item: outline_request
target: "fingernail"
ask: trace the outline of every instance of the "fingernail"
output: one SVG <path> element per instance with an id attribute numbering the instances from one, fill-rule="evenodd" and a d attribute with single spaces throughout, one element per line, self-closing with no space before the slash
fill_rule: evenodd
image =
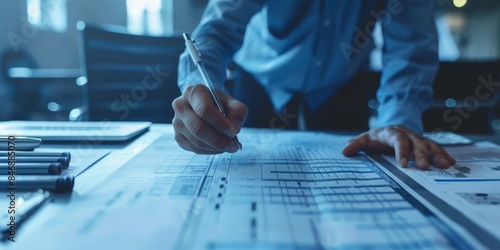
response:
<path id="1" fill-rule="evenodd" d="M 238 149 L 238 148 L 235 144 L 231 144 L 227 146 L 225 150 L 226 152 L 233 153 L 237 151 Z"/>
<path id="2" fill-rule="evenodd" d="M 224 133 L 227 137 L 232 138 L 236 135 L 235 131 L 232 129 L 226 129 L 224 132 Z"/>

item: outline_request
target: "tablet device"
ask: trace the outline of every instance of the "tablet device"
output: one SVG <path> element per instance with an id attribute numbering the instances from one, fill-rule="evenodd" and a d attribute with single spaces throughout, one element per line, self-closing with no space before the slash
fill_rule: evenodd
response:
<path id="1" fill-rule="evenodd" d="M 0 122 L 0 131 L 1 136 L 19 136 L 40 138 L 44 141 L 77 141 L 81 140 L 94 141 L 125 141 L 130 139 L 147 131 L 152 124 L 149 122 L 120 122 L 100 121 L 78 122 L 52 121 L 8 121 L 6 122 Z"/>

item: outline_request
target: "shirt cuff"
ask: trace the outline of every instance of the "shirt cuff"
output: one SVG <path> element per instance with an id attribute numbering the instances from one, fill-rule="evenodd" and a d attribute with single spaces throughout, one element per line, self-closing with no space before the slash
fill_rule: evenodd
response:
<path id="1" fill-rule="evenodd" d="M 395 126 L 402 126 L 415 132 L 419 134 L 423 134 L 422 114 L 423 110 L 406 102 L 396 101 L 391 101 L 386 103 L 380 104 L 378 108 L 378 113 L 376 127 Z"/>

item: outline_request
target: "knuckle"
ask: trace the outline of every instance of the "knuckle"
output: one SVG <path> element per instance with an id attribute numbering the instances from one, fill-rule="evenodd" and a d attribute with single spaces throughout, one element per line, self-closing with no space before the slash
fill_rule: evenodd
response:
<path id="1" fill-rule="evenodd" d="M 190 99 L 196 98 L 195 94 L 201 93 L 201 90 L 202 92 L 204 86 L 201 84 L 196 84 L 194 85 L 190 85 L 187 87 L 186 88 L 184 93 L 188 96 L 189 100 Z"/>
<path id="2" fill-rule="evenodd" d="M 199 105 L 201 106 L 196 107 L 195 111 L 198 116 L 205 120 L 205 119 L 209 117 L 209 110 L 208 106 L 204 105 Z"/>
<path id="3" fill-rule="evenodd" d="M 427 151 L 426 149 L 422 147 L 417 147 L 419 148 L 415 148 L 414 151 L 415 156 L 424 157 L 422 156 L 427 155 Z"/>
<path id="4" fill-rule="evenodd" d="M 222 129 L 228 127 L 228 125 L 226 125 L 226 121 L 223 119 L 216 119 L 214 122 L 213 127 L 217 130 L 224 130 Z"/>
<path id="5" fill-rule="evenodd" d="M 193 92 L 195 85 L 188 85 L 185 89 L 183 93 L 184 94 L 188 95 Z"/>
<path id="6" fill-rule="evenodd" d="M 193 143 L 195 147 L 195 148 L 200 149 L 208 150 L 206 149 L 208 149 L 207 145 L 203 142 L 199 140 L 197 140 Z"/>
<path id="7" fill-rule="evenodd" d="M 204 134 L 205 134 L 206 131 L 206 127 L 202 124 L 198 122 L 196 122 L 191 125 L 191 129 L 190 130 L 193 135 L 197 138 L 198 138 Z"/>
<path id="8" fill-rule="evenodd" d="M 419 137 L 417 138 L 416 138 L 412 141 L 415 141 L 413 142 L 419 145 L 425 146 L 427 144 L 425 139 Z"/>
<path id="9" fill-rule="evenodd" d="M 182 96 L 177 98 L 172 101 L 172 107 L 175 112 L 180 112 L 182 110 L 183 106 Z"/>

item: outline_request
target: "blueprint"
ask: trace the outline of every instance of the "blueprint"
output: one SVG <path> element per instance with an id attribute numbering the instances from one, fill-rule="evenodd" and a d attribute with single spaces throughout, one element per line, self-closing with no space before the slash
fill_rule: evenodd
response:
<path id="1" fill-rule="evenodd" d="M 480 142 L 470 146 L 448 147 L 447 150 L 457 161 L 456 165 L 446 169 L 440 169 L 433 167 L 427 171 L 420 171 L 414 167 L 410 167 L 406 169 L 399 169 L 413 180 L 451 206 L 457 209 L 459 212 L 472 221 L 480 222 L 478 225 L 488 232 L 492 234 L 498 239 L 500 239 L 500 217 L 497 215 L 500 210 L 500 146 L 487 142 Z M 384 157 L 394 163 L 394 157 Z"/>
<path id="2" fill-rule="evenodd" d="M 133 156 L 118 168 L 109 164 L 105 159 L 98 165 L 104 172 L 107 165 L 117 169 L 97 183 L 85 180 L 89 186 L 68 204 L 52 205 L 41 211 L 38 217 L 43 217 L 21 231 L 19 240 L 12 248 L 24 249 L 35 241 L 42 249 L 87 249 L 91 248 L 152 249 L 359 249 L 367 248 L 454 249 L 461 243 L 452 239 L 457 236 L 427 210 L 422 210 L 400 186 L 390 179 L 364 154 L 353 158 L 342 157 L 341 151 L 349 137 L 320 133 L 245 129 L 239 136 L 244 149 L 234 154 L 198 155 L 180 149 L 173 139 L 173 134 L 167 133 L 155 139 L 144 149 L 131 148 L 129 153 Z M 65 241 L 49 241 L 49 235 L 57 235 Z M 475 247 L 477 243 L 465 242 Z M 491 196 L 492 201 L 499 196 Z"/>

